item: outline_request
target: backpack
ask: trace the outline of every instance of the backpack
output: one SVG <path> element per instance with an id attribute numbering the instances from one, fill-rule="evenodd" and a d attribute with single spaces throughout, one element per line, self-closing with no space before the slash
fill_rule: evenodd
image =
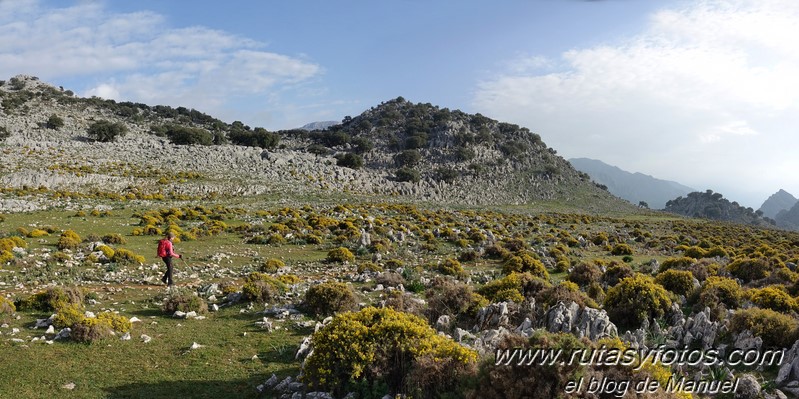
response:
<path id="1" fill-rule="evenodd" d="M 158 243 L 157 256 L 163 258 L 168 256 L 167 249 L 167 248 L 169 241 L 166 239 L 161 239 Z"/>

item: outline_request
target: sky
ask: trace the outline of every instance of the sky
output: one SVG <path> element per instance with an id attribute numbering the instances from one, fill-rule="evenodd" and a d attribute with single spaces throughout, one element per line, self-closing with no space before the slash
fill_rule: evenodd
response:
<path id="1" fill-rule="evenodd" d="M 630 171 L 722 193 L 726 198 L 757 209 L 767 197 L 782 188 L 799 197 L 799 133 L 799 27 L 799 2 L 792 0 L 593 0 L 430 1 L 426 0 L 315 0 L 222 2 L 207 0 L 72 1 L 0 0 L 0 80 L 25 73 L 85 96 L 194 108 L 228 122 L 238 121 L 272 130 L 295 128 L 314 121 L 339 120 L 396 97 L 479 114 L 528 127 L 565 158 L 582 157 L 597 159 Z"/>

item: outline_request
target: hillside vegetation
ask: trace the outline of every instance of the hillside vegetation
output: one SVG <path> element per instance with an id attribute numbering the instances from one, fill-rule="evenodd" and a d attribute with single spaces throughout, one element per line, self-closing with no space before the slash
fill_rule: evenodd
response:
<path id="1" fill-rule="evenodd" d="M 691 194 L 668 205 L 687 214 L 751 221 L 744 225 L 638 209 L 599 188 L 525 128 L 397 98 L 324 130 L 270 132 L 236 122 L 227 124 L 193 110 L 80 98 L 30 77 L 18 77 L 0 85 L 3 164 L 0 173 L 0 397 L 163 398 L 408 398 L 703 397 L 691 385 L 668 388 L 677 379 L 737 386 L 717 397 L 751 398 L 799 393 L 799 233 L 774 229 L 751 210 L 742 210 L 713 192 Z M 175 287 L 166 287 L 161 280 L 165 267 L 156 255 L 157 241 L 169 232 L 176 236 Z M 701 350 L 711 361 L 682 365 L 644 355 L 646 350 Z M 562 351 L 580 362 L 536 362 L 526 349 Z M 590 354 L 611 350 L 631 354 L 626 365 L 593 361 Z M 766 356 L 758 363 L 734 363 L 729 355 L 744 352 Z M 609 393 L 589 392 L 591 381 L 617 382 Z M 649 395 L 622 387 L 648 383 Z"/>

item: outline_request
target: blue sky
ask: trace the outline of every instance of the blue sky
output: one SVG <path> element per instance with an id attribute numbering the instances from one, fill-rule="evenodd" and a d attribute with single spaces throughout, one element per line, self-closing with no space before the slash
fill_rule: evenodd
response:
<path id="1" fill-rule="evenodd" d="M 29 73 L 83 95 L 195 108 L 230 122 L 236 120 L 273 130 L 297 127 L 312 121 L 341 119 L 398 96 L 520 124 L 538 133 L 564 157 L 593 157 L 626 169 L 678 181 L 701 190 L 710 188 L 755 209 L 767 196 L 781 188 L 799 196 L 796 155 L 799 94 L 799 31 L 792 26 L 799 17 L 799 4 L 793 0 L 700 0 L 687 2 L 656 0 L 429 1 L 415 0 L 388 1 L 90 1 L 0 0 L 0 78 Z"/>

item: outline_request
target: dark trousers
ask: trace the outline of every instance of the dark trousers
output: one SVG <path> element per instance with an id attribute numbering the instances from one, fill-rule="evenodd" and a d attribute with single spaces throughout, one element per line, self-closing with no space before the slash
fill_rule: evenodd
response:
<path id="1" fill-rule="evenodd" d="M 161 280 L 165 283 L 171 286 L 173 285 L 173 281 L 172 277 L 173 273 L 172 259 L 174 259 L 170 256 L 167 256 L 162 258 L 167 267 L 167 269 L 164 275 Z"/>

